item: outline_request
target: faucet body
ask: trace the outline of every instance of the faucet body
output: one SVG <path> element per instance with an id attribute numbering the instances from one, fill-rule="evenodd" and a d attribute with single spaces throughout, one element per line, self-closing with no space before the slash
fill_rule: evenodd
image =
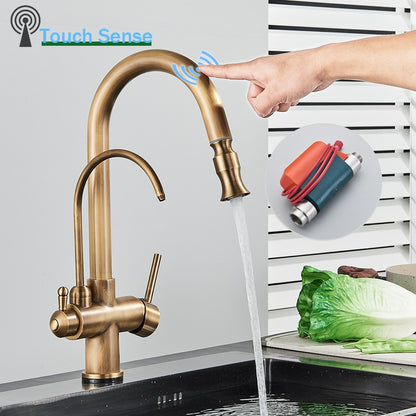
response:
<path id="1" fill-rule="evenodd" d="M 231 134 L 220 97 L 211 81 L 202 73 L 195 84 L 186 83 L 174 72 L 173 65 L 197 68 L 196 63 L 181 55 L 167 50 L 147 50 L 132 55 L 119 62 L 105 77 L 98 88 L 91 106 L 88 123 L 88 159 L 91 160 L 109 150 L 109 125 L 112 108 L 119 94 L 128 82 L 139 75 L 151 71 L 160 71 L 168 73 L 181 80 L 190 90 L 198 103 L 204 122 L 210 144 L 214 151 L 214 165 L 222 185 L 222 201 L 249 194 L 241 179 L 238 157 L 231 147 Z M 104 319 L 105 323 L 99 331 L 89 332 L 86 326 L 83 332 L 77 332 L 69 337 L 86 337 L 86 370 L 83 377 L 90 380 L 110 379 L 120 377 L 118 334 L 120 329 L 131 330 L 133 320 L 137 325 L 137 317 L 141 316 L 140 306 L 130 298 L 115 298 L 114 283 L 112 276 L 109 177 L 108 161 L 103 161 L 89 176 L 89 228 L 90 278 L 86 287 L 77 276 L 77 289 L 71 290 L 71 299 L 75 302 L 82 302 L 90 297 L 93 305 L 99 304 L 102 308 L 90 316 L 100 316 L 99 320 Z M 129 325 L 118 325 L 114 322 L 124 318 L 111 318 L 108 322 L 105 316 L 106 308 L 119 308 L 119 314 L 136 316 L 136 318 L 128 317 Z M 80 264 L 77 259 L 76 265 L 78 277 Z M 83 308 L 89 309 L 87 299 Z M 77 312 L 74 306 L 71 311 Z M 99 327 L 98 323 L 91 326 Z M 85 317 L 89 316 L 85 310 Z"/>

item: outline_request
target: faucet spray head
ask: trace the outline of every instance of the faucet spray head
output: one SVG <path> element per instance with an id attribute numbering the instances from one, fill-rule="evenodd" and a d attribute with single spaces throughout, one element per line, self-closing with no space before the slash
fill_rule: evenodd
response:
<path id="1" fill-rule="evenodd" d="M 232 138 L 230 137 L 218 139 L 210 142 L 210 146 L 214 149 L 215 155 L 213 160 L 215 166 L 216 172 L 220 179 L 222 187 L 222 192 L 221 201 L 229 200 L 241 196 L 245 196 L 251 194 L 244 185 L 241 178 L 240 170 L 240 166 L 237 154 L 232 148 L 231 144 Z"/>

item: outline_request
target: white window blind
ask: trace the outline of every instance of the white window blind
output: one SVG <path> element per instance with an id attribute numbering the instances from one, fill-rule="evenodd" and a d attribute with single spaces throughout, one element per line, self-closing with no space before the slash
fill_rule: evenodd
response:
<path id="1" fill-rule="evenodd" d="M 286 113 L 277 113 L 269 118 L 269 156 L 281 141 L 292 131 L 303 126 L 316 123 L 333 123 L 353 129 L 367 141 L 376 153 L 382 172 L 382 193 L 376 209 L 365 225 L 355 232 L 339 239 L 327 241 L 311 240 L 290 231 L 276 217 L 269 206 L 268 265 L 269 293 L 268 297 L 269 317 L 268 334 L 274 334 L 296 329 L 299 317 L 295 305 L 301 286 L 300 273 L 304 264 L 335 271 L 342 264 L 374 268 L 381 273 L 390 265 L 410 262 L 410 229 L 411 185 L 410 152 L 411 122 L 416 116 L 414 106 L 416 102 L 409 91 L 393 87 L 349 80 L 336 81 L 326 90 L 311 94 Z M 401 33 L 412 30 L 411 0 L 325 0 L 315 1 L 269 0 L 269 55 L 319 46 L 327 43 L 340 42 L 372 36 Z"/>

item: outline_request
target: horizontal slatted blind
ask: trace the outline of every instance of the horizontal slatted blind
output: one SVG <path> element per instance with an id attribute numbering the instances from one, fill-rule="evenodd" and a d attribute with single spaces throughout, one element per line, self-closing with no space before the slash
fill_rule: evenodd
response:
<path id="1" fill-rule="evenodd" d="M 269 335 L 297 329 L 298 315 L 295 307 L 298 294 L 301 287 L 300 272 L 304 264 L 335 271 L 342 264 L 371 267 L 383 273 L 389 265 L 409 262 L 410 222 L 410 118 L 414 111 L 411 105 L 411 93 L 400 88 L 355 81 L 343 80 L 335 82 L 329 89 L 311 94 L 286 113 L 277 113 L 269 118 L 269 155 L 292 130 L 309 124 L 330 122 L 353 129 L 366 140 L 376 153 L 383 177 L 381 198 L 374 212 L 367 223 L 354 233 L 329 242 L 324 240 L 310 240 L 287 229 L 269 208 L 268 262 L 269 290 Z M 314 47 L 324 44 L 352 40 L 364 37 L 407 32 L 411 28 L 409 0 L 300 0 L 269 0 L 269 54 L 273 54 Z"/>

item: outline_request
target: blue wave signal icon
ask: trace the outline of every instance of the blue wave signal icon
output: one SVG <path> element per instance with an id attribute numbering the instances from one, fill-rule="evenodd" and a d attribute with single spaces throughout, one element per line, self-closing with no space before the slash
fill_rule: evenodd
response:
<path id="1" fill-rule="evenodd" d="M 218 65 L 218 62 L 212 55 L 205 51 L 201 51 L 201 55 L 199 59 L 198 65 Z"/>
<path id="2" fill-rule="evenodd" d="M 200 76 L 200 72 L 199 68 L 191 66 L 185 67 L 185 65 L 180 65 L 172 64 L 172 68 L 176 75 L 183 81 L 192 85 L 196 85 L 197 82 Z M 201 56 L 200 54 L 198 65 L 202 65 L 209 64 L 214 65 L 212 64 L 218 65 L 218 62 L 212 55 L 205 51 L 201 51 Z"/>
<path id="3" fill-rule="evenodd" d="M 196 85 L 197 80 L 198 81 L 200 74 L 199 69 L 194 67 L 190 66 L 189 65 L 187 69 L 184 64 L 180 66 L 180 71 L 176 64 L 172 64 L 172 68 L 177 76 L 183 81 L 192 85 Z"/>

